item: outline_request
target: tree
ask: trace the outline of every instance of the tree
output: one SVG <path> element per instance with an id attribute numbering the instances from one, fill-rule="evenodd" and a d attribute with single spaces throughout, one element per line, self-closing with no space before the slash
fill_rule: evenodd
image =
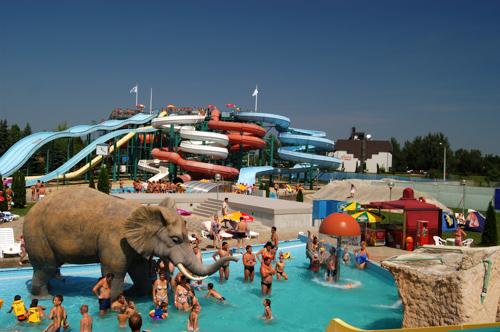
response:
<path id="1" fill-rule="evenodd" d="M 110 189 L 109 176 L 108 171 L 105 165 L 104 165 L 100 168 L 97 189 L 102 192 L 108 194 L 110 193 Z"/>
<path id="2" fill-rule="evenodd" d="M 496 218 L 496 214 L 491 201 L 490 202 L 486 213 L 486 217 L 485 226 L 482 235 L 481 244 L 487 246 L 496 246 L 498 243 L 498 238 Z"/>
<path id="3" fill-rule="evenodd" d="M 12 191 L 13 189 L 13 198 L 14 206 L 17 208 L 23 208 L 26 204 L 26 185 L 25 176 L 23 172 L 22 171 L 18 171 L 13 174 Z"/>
<path id="4" fill-rule="evenodd" d="M 0 212 L 9 210 L 8 209 L 8 204 L 6 192 L 4 189 L 3 180 L 3 178 L 0 173 Z"/>
<path id="5" fill-rule="evenodd" d="M 92 170 L 90 171 L 89 186 L 91 188 L 96 189 L 94 178 L 94 174 Z"/>
<path id="6" fill-rule="evenodd" d="M 0 156 L 4 154 L 7 151 L 11 144 L 10 141 L 9 132 L 8 127 L 7 120 L 0 120 Z"/>
<path id="7" fill-rule="evenodd" d="M 301 189 L 299 189 L 296 196 L 296 201 L 299 202 L 303 202 L 303 193 Z"/>
<path id="8" fill-rule="evenodd" d="M 30 125 L 29 122 L 27 122 L 23 130 L 22 136 L 24 137 L 28 136 L 32 134 L 32 130 Z"/>
<path id="9" fill-rule="evenodd" d="M 22 137 L 22 135 L 20 127 L 16 124 L 12 124 L 9 131 L 10 140 L 11 144 L 14 144 L 19 141 Z"/>
<path id="10" fill-rule="evenodd" d="M 268 184 L 267 182 L 265 191 L 266 193 L 266 197 L 270 197 L 270 191 L 269 182 Z"/>

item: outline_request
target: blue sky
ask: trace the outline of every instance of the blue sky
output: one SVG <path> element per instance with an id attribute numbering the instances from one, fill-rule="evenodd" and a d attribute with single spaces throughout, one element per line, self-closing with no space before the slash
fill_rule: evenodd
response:
<path id="1" fill-rule="evenodd" d="M 169 3 L 162 1 L 49 1 L 21 1 L 3 2 L 0 14 L 0 117 L 23 125 L 28 120 L 35 130 L 51 129 L 64 119 L 73 126 L 105 118 L 115 106 L 132 106 L 135 98 L 128 92 L 137 81 L 140 86 L 141 101 L 146 104 L 149 87 L 154 88 L 154 107 L 170 104 L 187 106 L 234 103 L 246 108 L 253 108 L 252 90 L 258 82 L 260 111 L 290 116 L 293 126 L 326 131 L 331 138 L 346 138 L 353 125 L 381 139 L 394 136 L 403 141 L 433 131 L 443 131 L 450 139 L 452 147 L 479 148 L 485 152 L 500 154 L 500 18 L 500 2 L 489 1 L 181 1 Z"/>

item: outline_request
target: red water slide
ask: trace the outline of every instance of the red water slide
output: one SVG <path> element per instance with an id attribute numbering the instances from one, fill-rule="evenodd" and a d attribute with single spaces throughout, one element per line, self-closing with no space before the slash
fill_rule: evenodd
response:
<path id="1" fill-rule="evenodd" d="M 157 159 L 166 161 L 171 162 L 179 166 L 183 169 L 189 172 L 197 174 L 207 175 L 211 177 L 215 176 L 215 174 L 220 174 L 226 179 L 233 179 L 239 175 L 238 169 L 230 167 L 201 162 L 190 160 L 183 159 L 182 156 L 175 152 L 170 152 L 156 148 L 152 150 L 152 156 Z"/>
<path id="2" fill-rule="evenodd" d="M 258 149 L 265 147 L 266 143 L 261 137 L 265 137 L 266 130 L 259 125 L 247 123 L 222 121 L 220 119 L 220 111 L 216 108 L 212 106 L 211 115 L 211 119 L 208 123 L 208 127 L 211 129 L 227 131 L 228 133 L 229 142 L 231 145 L 230 150 L 231 152 L 238 151 L 241 147 L 245 150 Z"/>

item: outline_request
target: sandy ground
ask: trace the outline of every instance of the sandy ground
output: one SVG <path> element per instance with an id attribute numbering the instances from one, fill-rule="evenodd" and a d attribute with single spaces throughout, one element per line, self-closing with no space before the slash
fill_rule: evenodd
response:
<path id="1" fill-rule="evenodd" d="M 335 181 L 323 187 L 322 189 L 311 195 L 306 195 L 307 199 L 327 199 L 345 201 L 356 201 L 362 204 L 367 204 L 376 201 L 383 201 L 396 200 L 402 197 L 404 187 L 393 187 L 392 192 L 389 189 L 388 184 L 381 180 L 379 185 L 372 184 L 376 182 L 372 180 L 367 181 L 363 180 L 344 180 L 342 181 Z M 432 197 L 419 191 L 414 191 L 415 198 L 424 197 L 427 202 L 433 204 L 446 211 L 450 210 L 447 207 Z M 354 198 L 349 198 L 351 184 L 354 184 L 356 191 Z"/>

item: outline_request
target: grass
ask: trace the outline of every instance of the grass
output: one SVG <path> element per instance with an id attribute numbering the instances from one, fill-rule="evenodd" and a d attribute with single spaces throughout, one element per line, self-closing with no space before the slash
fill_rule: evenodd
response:
<path id="1" fill-rule="evenodd" d="M 15 208 L 15 207 L 10 210 L 11 213 L 16 214 L 20 216 L 25 216 L 29 211 L 35 204 L 35 202 L 28 202 L 24 208 Z"/>

